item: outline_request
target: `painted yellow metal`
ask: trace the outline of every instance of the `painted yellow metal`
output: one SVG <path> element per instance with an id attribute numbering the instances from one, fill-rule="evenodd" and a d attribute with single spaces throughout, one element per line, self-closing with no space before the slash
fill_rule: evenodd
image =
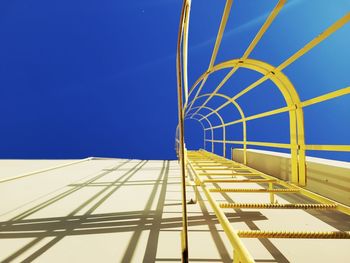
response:
<path id="1" fill-rule="evenodd" d="M 203 119 L 206 120 L 209 125 L 209 126 L 211 133 L 211 137 L 213 140 L 214 136 L 214 130 L 212 128 L 212 124 L 208 118 L 203 115 L 199 113 L 195 114 L 199 116 L 203 118 L 202 119 L 197 119 L 193 117 L 195 116 L 194 115 L 190 117 L 190 119 L 194 119 L 200 122 L 202 122 L 202 120 Z M 214 142 L 212 142 L 212 150 L 210 151 L 214 152 Z M 207 140 L 204 139 L 204 147 L 205 145 Z M 205 132 L 207 130 L 204 130 L 204 134 Z"/>
<path id="2" fill-rule="evenodd" d="M 274 204 L 268 203 L 221 203 L 219 204 L 220 208 L 228 208 L 255 209 L 315 209 L 319 210 L 326 209 L 335 209 L 337 205 L 333 204 L 284 204 L 280 204 L 272 203 Z"/>
<path id="3" fill-rule="evenodd" d="M 212 94 L 203 94 L 199 96 L 197 96 L 198 99 L 204 97 L 213 97 L 215 96 L 223 98 L 230 102 L 238 111 L 241 117 L 243 125 L 243 141 L 246 141 L 247 135 L 247 127 L 244 113 L 241 107 L 237 102 L 233 100 L 228 96 L 224 94 L 216 93 L 215 94 L 211 93 Z M 243 158 L 244 159 L 243 163 L 245 164 L 247 163 L 247 159 L 246 144 L 243 144 L 244 153 Z M 198 111 L 201 108 L 205 107 L 204 104 L 203 105 L 199 107 L 197 111 L 194 112 L 196 113 L 190 113 L 192 114 L 186 113 L 190 116 L 192 116 L 198 113 Z M 222 121 L 222 125 L 219 127 L 224 127 L 224 123 Z M 211 107 L 211 111 L 214 112 L 214 111 Z M 219 112 L 215 111 L 216 114 L 219 114 L 217 113 Z M 227 136 L 222 137 L 225 139 L 226 137 Z M 226 150 L 224 152 L 226 155 Z M 221 116 L 220 114 L 220 118 L 222 118 Z M 214 129 L 214 127 L 211 128 Z M 226 145 L 226 143 L 223 144 Z"/>
<path id="4" fill-rule="evenodd" d="M 241 188 L 242 189 L 236 188 L 212 188 L 214 189 L 209 189 L 210 192 L 231 192 L 250 193 L 268 193 L 272 192 L 277 193 L 292 193 L 299 192 L 299 189 L 259 189 Z"/>
<path id="5" fill-rule="evenodd" d="M 290 149 L 295 148 L 293 149 L 298 149 L 298 146 L 294 146 L 290 144 L 278 143 L 267 142 L 263 142 L 247 141 L 248 142 L 240 141 L 236 141 L 226 140 L 225 143 L 238 144 L 244 144 L 244 143 L 248 145 L 262 146 L 266 146 L 276 148 L 281 148 Z M 224 142 L 221 140 L 206 140 L 212 142 Z"/>
<path id="6" fill-rule="evenodd" d="M 216 59 L 217 53 L 219 49 L 223 35 L 226 25 L 231 9 L 233 0 L 226 0 L 226 2 L 219 29 L 216 39 L 214 47 L 212 53 L 211 59 L 208 67 L 208 71 L 210 71 L 214 64 Z M 207 76 L 202 80 L 201 85 L 197 92 L 195 97 L 199 94 L 207 79 Z M 189 104 L 188 111 L 190 111 L 195 101 L 194 100 Z"/>
<path id="7" fill-rule="evenodd" d="M 284 5 L 286 1 L 284 0 L 280 0 L 267 19 L 264 23 L 255 37 L 246 50 L 242 57 L 242 60 L 247 59 L 250 54 L 258 43 L 273 21 L 281 10 Z M 202 105 L 205 106 L 221 88 L 233 74 L 237 71 L 239 67 L 239 63 L 237 63 L 233 68 L 225 77 L 207 99 Z M 198 96 L 194 96 L 193 103 L 198 99 Z M 198 91 L 196 95 L 198 95 L 201 90 L 203 86 L 202 84 L 202 87 L 198 89 Z M 199 110 L 195 113 L 199 112 L 200 108 Z M 193 91 L 193 89 L 190 90 Z"/>
<path id="8" fill-rule="evenodd" d="M 187 0 L 186 10 L 184 19 L 183 24 L 183 31 L 184 29 L 182 48 L 182 55 L 183 75 L 184 95 L 185 99 L 185 103 L 184 107 L 186 107 L 186 104 L 188 100 L 188 70 L 187 66 L 188 62 L 187 63 L 188 57 L 188 35 L 190 16 L 191 0 Z"/>
<path id="9" fill-rule="evenodd" d="M 300 238 L 307 239 L 305 238 L 320 239 L 349 239 L 350 237 L 350 233 L 349 231 L 317 232 L 305 232 L 299 231 L 301 232 L 281 231 L 264 231 L 252 230 L 250 231 L 239 231 L 238 233 L 239 237 L 246 238 Z"/>
<path id="10" fill-rule="evenodd" d="M 203 123 L 196 118 L 191 117 L 193 118 L 190 119 L 195 120 L 202 126 L 203 130 L 203 149 L 206 149 L 206 129 Z M 185 118 L 185 120 L 187 120 L 190 118 Z M 178 140 L 177 143 L 179 143 Z"/>
<path id="11" fill-rule="evenodd" d="M 197 181 L 200 185 L 206 197 L 213 209 L 219 221 L 229 240 L 231 244 L 234 249 L 234 258 L 238 257 L 244 262 L 250 263 L 255 262 L 253 258 L 250 254 L 247 249 L 242 242 L 239 237 L 236 230 L 234 229 L 222 210 L 212 196 L 206 186 L 202 183 L 202 179 L 198 175 L 196 169 L 192 166 L 191 157 L 189 157 L 189 161 L 188 163 L 189 167 Z"/>
<path id="12" fill-rule="evenodd" d="M 299 190 L 298 194 L 300 194 L 322 204 L 335 204 L 337 210 L 350 216 L 350 207 L 343 204 L 322 196 L 313 192 L 312 192 L 294 184 L 287 182 L 266 174 L 259 171 L 253 168 L 247 166 L 247 170 L 251 173 L 246 175 L 238 174 L 245 177 L 255 173 L 254 177 L 258 175 L 263 178 L 276 180 L 276 184 L 278 184 L 286 188 L 291 188 Z M 206 156 L 212 160 L 216 160 L 220 161 L 225 158 L 222 157 L 213 153 L 202 150 L 195 152 L 202 156 Z M 213 173 L 203 173 L 199 175 L 214 176 L 218 173 L 211 174 Z M 220 176 L 224 176 L 224 172 L 217 175 Z M 226 173 L 226 175 L 232 176 L 232 173 Z M 232 161 L 233 164 L 237 164 L 238 162 Z M 188 158 L 192 158 L 191 154 Z"/>
<path id="13" fill-rule="evenodd" d="M 295 106 L 290 106 L 292 107 L 285 106 L 287 107 L 281 107 L 281 108 L 269 111 L 268 111 L 254 115 L 236 120 L 231 122 L 224 123 L 223 125 L 219 125 L 213 126 L 213 129 L 215 129 L 229 126 L 246 121 L 248 121 L 260 118 L 274 115 L 280 113 L 287 112 L 293 110 L 295 110 Z"/>
<path id="14" fill-rule="evenodd" d="M 319 103 L 329 100 L 346 95 L 350 94 L 350 87 L 346 87 L 346 88 L 341 89 L 325 94 L 316 97 L 305 101 L 301 102 L 301 106 L 304 107 Z"/>
<path id="15" fill-rule="evenodd" d="M 215 65 L 210 73 L 226 68 L 232 67 L 239 62 L 241 67 L 247 68 L 259 72 L 264 75 L 263 77 L 233 97 L 232 97 L 230 101 L 234 101 L 266 80 L 269 79 L 275 84 L 282 94 L 288 107 L 296 107 L 296 110 L 289 111 L 290 127 L 290 143 L 295 146 L 291 148 L 292 164 L 292 181 L 295 183 L 304 184 L 305 173 L 305 169 L 304 165 L 298 166 L 298 160 L 300 159 L 298 156 L 298 143 L 304 146 L 304 136 L 303 119 L 302 108 L 294 106 L 300 104 L 300 99 L 293 85 L 283 73 L 279 72 L 271 65 L 262 61 L 251 59 L 242 60 L 234 59 Z M 208 117 L 230 104 L 231 102 L 227 101 L 212 112 L 202 117 Z M 246 138 L 246 133 L 242 135 Z M 301 162 L 306 162 L 301 160 Z"/>
<path id="16" fill-rule="evenodd" d="M 345 24 L 350 21 L 350 13 L 349 13 L 335 23 L 317 37 L 311 41 L 301 49 L 276 68 L 264 62 L 249 59 L 241 60 L 236 59 L 221 63 L 213 67 L 210 71 L 203 74 L 191 89 L 194 89 L 204 76 L 206 77 L 216 71 L 228 67 L 234 68 L 236 64 L 240 63 L 240 67 L 245 67 L 260 72 L 264 76 L 234 96 L 233 95 L 232 100 L 236 100 L 268 79 L 274 82 L 281 92 L 285 99 L 288 107 L 296 108 L 289 110 L 290 120 L 290 135 L 291 133 L 290 143 L 295 146 L 291 148 L 292 164 L 292 181 L 301 185 L 306 185 L 305 164 L 305 153 L 304 130 L 304 121 L 302 105 L 297 92 L 292 84 L 288 79 L 281 71 L 283 69 L 317 45 Z M 230 104 L 226 102 L 213 111 L 218 111 Z M 204 116 L 208 117 L 214 112 L 212 112 Z"/>
<path id="17" fill-rule="evenodd" d="M 205 183 L 263 183 L 278 182 L 274 179 L 207 179 L 202 181 Z"/>
<path id="18" fill-rule="evenodd" d="M 231 177 L 238 176 L 255 176 L 253 177 L 257 176 L 261 176 L 263 174 L 259 173 L 238 173 L 234 172 L 232 173 L 233 170 L 229 170 L 232 172 L 230 173 L 199 173 L 199 176 L 220 176 L 218 177 L 227 176 Z"/>
<path id="19" fill-rule="evenodd" d="M 308 150 L 314 150 L 331 151 L 340 151 L 349 152 L 350 150 L 350 145 L 305 145 L 305 149 Z"/>
<path id="20" fill-rule="evenodd" d="M 217 64 L 215 63 L 232 5 L 232 0 L 227 0 L 224 10 L 208 68 L 195 82 L 188 91 L 187 72 L 188 35 L 190 0 L 184 0 L 180 24 L 177 51 L 177 62 L 179 109 L 179 123 L 176 134 L 176 147 L 182 166 L 182 179 L 185 177 L 184 164 L 188 166 L 195 179 L 195 187 L 201 187 L 220 222 L 234 249 L 234 262 L 255 262 L 241 241 L 239 237 L 270 238 L 350 238 L 349 232 L 292 232 L 270 231 L 238 231 L 233 229 L 221 208 L 304 209 L 334 209 L 349 215 L 350 211 L 349 207 L 309 191 L 303 188 L 307 184 L 306 169 L 306 150 L 335 151 L 350 151 L 350 145 L 313 145 L 305 143 L 304 120 L 303 108 L 350 94 L 350 87 L 341 89 L 303 101 L 300 100 L 297 90 L 282 70 L 294 62 L 343 26 L 350 21 L 350 12 L 341 18 L 323 32 L 276 67 L 265 62 L 254 59 L 248 58 L 253 50 L 285 4 L 286 0 L 280 0 L 246 50 L 241 58 L 228 60 Z M 289 149 L 291 154 L 291 174 L 290 183 L 270 176 L 248 167 L 247 150 L 247 145 Z M 289 119 L 289 142 L 265 142 L 247 141 L 247 122 L 282 113 L 288 113 Z M 272 81 L 284 98 L 285 106 L 275 109 L 248 116 L 244 112 L 236 100 L 268 80 Z M 188 152 L 185 149 L 183 119 L 195 119 L 202 125 L 204 132 L 204 150 L 208 141 L 212 144 L 211 151 L 214 152 L 214 144 L 219 143 L 223 144 L 224 157 L 206 151 Z M 239 68 L 244 68 L 257 72 L 262 75 L 259 79 L 231 97 L 218 92 Z M 237 204 L 233 203 L 217 204 L 211 193 L 219 193 L 223 192 L 246 193 L 267 193 L 270 197 L 270 203 L 248 204 Z M 275 193 L 300 194 L 320 203 L 317 204 L 275 204 Z M 231 69 L 211 93 L 200 94 L 209 76 L 214 73 L 226 69 Z M 243 146 L 244 159 L 243 164 L 225 159 L 227 144 L 238 144 Z M 226 127 L 243 123 L 242 141 L 228 140 Z M 236 107 L 240 115 L 240 119 L 226 122 L 219 111 L 229 105 Z M 268 188 L 222 188 L 217 185 L 221 183 L 257 183 Z M 225 98 L 225 102 L 214 109 L 206 104 L 214 97 Z M 223 128 L 223 139 L 214 139 L 214 129 Z M 215 114 L 220 120 L 221 124 L 213 126 L 209 118 Z M 196 106 L 195 102 L 202 98 L 206 98 L 202 104 Z M 211 130 L 211 139 L 205 137 L 207 130 Z M 199 113 L 204 109 L 211 111 L 205 115 Z M 207 189 L 206 184 L 214 184 L 215 188 Z M 184 232 L 183 237 L 187 237 L 187 223 Z M 186 190 L 183 182 L 182 187 L 184 194 Z M 203 124 L 204 120 L 208 123 L 208 128 Z M 183 195 L 183 205 L 185 201 L 186 195 Z M 186 98 L 182 102 L 183 93 Z M 186 215 L 186 206 L 183 211 Z"/>
<path id="21" fill-rule="evenodd" d="M 220 114 L 217 112 L 215 112 L 215 114 L 219 119 L 222 124 L 222 125 L 224 125 L 224 121 Z M 222 126 L 223 135 L 221 136 L 223 136 L 223 140 L 225 141 L 226 139 L 226 128 L 223 126 Z M 226 157 L 226 143 L 224 142 L 223 145 L 223 156 Z M 205 109 L 206 109 L 212 112 L 213 110 L 212 108 L 205 106 L 201 107 Z M 192 110 L 194 110 L 198 108 L 199 107 L 193 107 Z M 205 132 L 207 130 L 204 130 L 204 134 Z M 211 129 L 213 130 L 212 126 Z"/>
<path id="22" fill-rule="evenodd" d="M 176 68 L 177 70 L 177 84 L 178 106 L 178 133 L 179 141 L 178 154 L 180 162 L 181 168 L 182 195 L 182 227 L 181 236 L 182 258 L 182 262 L 188 263 L 188 226 L 187 219 L 186 186 L 186 158 L 185 153 L 184 130 L 184 120 L 183 95 L 183 77 L 181 55 L 181 50 L 183 34 L 188 35 L 188 29 L 185 25 L 186 17 L 190 16 L 189 15 L 190 6 L 191 2 L 186 0 L 183 3 L 180 20 L 178 37 L 177 44 Z M 187 93 L 187 91 L 184 92 Z"/>
<path id="23" fill-rule="evenodd" d="M 331 209 L 350 213 L 350 208 L 329 200 L 319 203 L 291 203 L 283 204 L 275 203 L 274 196 L 270 197 L 270 203 L 218 203 L 212 194 L 217 194 L 229 192 L 240 194 L 244 193 L 251 194 L 249 193 L 284 194 L 301 194 L 310 197 L 316 201 L 321 200 L 310 195 L 302 188 L 275 178 L 233 161 L 203 150 L 194 152 L 190 150 L 187 155 L 188 160 L 187 163 L 189 170 L 195 178 L 196 183 L 193 187 L 200 187 L 208 200 L 233 247 L 234 253 L 234 262 L 254 262 L 254 259 L 239 238 L 299 238 L 346 239 L 350 239 L 350 232 L 342 231 L 320 232 L 267 231 L 259 230 L 248 230 L 240 231 L 233 228 L 222 209 L 298 209 L 327 210 Z M 255 178 L 249 179 L 246 172 L 238 174 L 244 178 L 240 179 L 234 178 L 226 179 L 212 179 L 212 177 L 218 174 L 209 172 L 203 173 L 203 169 L 210 169 L 202 166 L 208 165 L 210 167 L 215 165 L 217 170 L 220 166 L 223 170 L 232 171 L 228 166 L 229 161 L 232 166 L 239 165 L 250 173 L 247 174 L 256 173 L 263 178 L 259 179 Z M 217 184 L 224 183 L 248 183 L 268 183 L 268 188 L 222 188 Z M 218 176 L 227 175 L 232 177 L 233 173 L 219 173 Z M 285 188 L 272 188 L 278 184 Z M 215 188 L 207 188 L 208 183 L 211 187 L 215 185 Z M 204 175 L 207 179 L 202 179 Z M 218 199 L 222 200 L 222 196 Z"/>

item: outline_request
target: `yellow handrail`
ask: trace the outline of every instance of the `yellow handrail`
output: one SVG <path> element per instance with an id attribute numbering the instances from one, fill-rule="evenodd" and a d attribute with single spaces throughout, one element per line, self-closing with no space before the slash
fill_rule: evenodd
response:
<path id="1" fill-rule="evenodd" d="M 185 165 L 187 161 L 184 137 L 184 118 L 199 121 L 203 128 L 204 138 L 204 150 L 207 142 L 211 142 L 211 151 L 214 152 L 214 143 L 223 143 L 223 153 L 225 157 L 227 144 L 239 144 L 243 146 L 244 164 L 247 164 L 247 146 L 259 146 L 286 149 L 290 149 L 291 157 L 291 182 L 295 187 L 305 186 L 307 182 L 306 171 L 306 151 L 310 150 L 325 151 L 350 151 L 350 145 L 333 145 L 309 144 L 305 143 L 304 108 L 316 104 L 350 94 L 350 87 L 344 88 L 303 101 L 301 101 L 298 93 L 292 82 L 282 71 L 350 21 L 350 12 L 342 17 L 276 67 L 264 61 L 249 58 L 251 53 L 282 9 L 287 0 L 280 0 L 270 14 L 241 57 L 215 64 L 216 59 L 230 13 L 232 5 L 232 0 L 227 0 L 225 5 L 208 68 L 195 82 L 188 91 L 187 74 L 187 61 L 190 0 L 184 0 L 180 23 L 177 51 L 177 66 L 179 122 L 176 135 L 176 147 L 181 164 L 183 197 L 183 211 L 186 215 L 185 195 L 185 187 L 184 182 L 186 174 Z M 289 121 L 289 142 L 276 142 L 248 141 L 247 122 L 283 113 L 288 113 Z M 285 104 L 278 108 L 248 116 L 244 112 L 237 100 L 263 83 L 267 80 L 271 81 L 283 96 Z M 260 78 L 231 97 L 218 92 L 239 68 L 245 68 L 262 74 Z M 233 245 L 239 256 L 235 256 L 235 261 L 253 262 L 250 255 L 240 247 L 238 234 L 228 226 L 224 219 L 220 219 L 221 210 L 217 210 L 216 204 L 207 193 L 207 189 L 202 187 L 220 221 L 229 233 Z M 209 76 L 214 73 L 228 68 L 229 71 L 211 93 L 201 94 Z M 243 140 L 228 140 L 226 127 L 242 123 L 243 127 Z M 239 111 L 240 119 L 226 121 L 220 111 L 229 105 L 233 105 Z M 215 108 L 206 104 L 215 97 L 225 98 L 225 102 Z M 328 201 L 308 192 L 302 188 L 298 188 L 300 192 L 316 200 Z M 214 139 L 214 129 L 223 129 L 222 139 Z M 210 118 L 215 115 L 220 119 L 220 125 L 212 125 Z M 183 221 L 183 232 L 187 231 L 187 218 L 185 214 Z M 210 129 L 212 138 L 206 138 L 206 133 Z M 349 214 L 349 209 L 338 205 L 344 211 Z M 200 98 L 205 98 L 204 102 L 197 105 Z M 206 110 L 210 112 L 202 115 L 201 110 Z M 203 124 L 203 120 L 209 123 L 207 127 Z M 183 233 L 183 237 L 187 237 L 187 233 Z M 198 174 L 197 180 L 201 181 Z M 192 166 L 192 172 L 196 172 Z M 183 93 L 185 101 L 183 103 Z"/>

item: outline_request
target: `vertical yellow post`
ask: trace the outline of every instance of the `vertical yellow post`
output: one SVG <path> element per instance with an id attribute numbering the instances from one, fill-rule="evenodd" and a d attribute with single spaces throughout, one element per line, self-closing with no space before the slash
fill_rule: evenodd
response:
<path id="1" fill-rule="evenodd" d="M 203 141 L 203 149 L 206 150 L 206 131 L 203 127 L 203 138 L 204 136 Z"/>
<path id="2" fill-rule="evenodd" d="M 304 119 L 303 110 L 301 105 L 297 105 L 297 107 L 296 111 L 298 122 L 297 121 L 298 140 L 299 149 L 298 150 L 298 159 L 299 163 L 298 170 L 299 168 L 298 179 L 298 184 L 301 186 L 306 186 L 307 181 L 306 172 L 306 161 L 305 146 L 304 125 Z"/>
<path id="3" fill-rule="evenodd" d="M 178 37 L 177 46 L 177 56 L 176 60 L 177 74 L 177 84 L 178 106 L 179 132 L 179 156 L 181 168 L 182 194 L 182 226 L 183 226 L 181 234 L 182 254 L 182 262 L 187 263 L 188 261 L 188 225 L 187 221 L 186 188 L 186 162 L 184 136 L 184 118 L 183 99 L 182 74 L 181 51 L 182 35 L 183 33 L 185 17 L 188 15 L 189 6 L 186 0 L 184 0 L 183 3 L 180 21 Z M 184 32 L 187 34 L 187 31 Z"/>
<path id="4" fill-rule="evenodd" d="M 291 182 L 295 184 L 298 184 L 298 151 L 297 132 L 297 126 L 296 115 L 294 111 L 289 111 L 290 127 L 290 134 L 291 154 Z"/>
<path id="5" fill-rule="evenodd" d="M 274 193 L 270 192 L 270 203 L 273 204 L 275 203 L 275 198 Z M 270 182 L 269 185 L 269 190 L 273 189 L 273 183 Z"/>
<path id="6" fill-rule="evenodd" d="M 244 120 L 242 124 L 243 124 L 243 161 L 244 165 L 247 165 L 247 143 L 246 145 L 247 139 L 247 134 L 246 121 Z"/>
<path id="7" fill-rule="evenodd" d="M 222 127 L 223 131 L 223 155 L 226 159 L 226 126 L 224 126 Z M 224 125 L 224 123 L 222 119 L 221 118 L 222 122 L 222 125 Z"/>

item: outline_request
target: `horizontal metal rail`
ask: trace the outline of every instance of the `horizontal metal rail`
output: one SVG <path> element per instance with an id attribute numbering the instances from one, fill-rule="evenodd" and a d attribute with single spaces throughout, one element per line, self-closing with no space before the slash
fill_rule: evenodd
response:
<path id="1" fill-rule="evenodd" d="M 249 170 L 249 174 L 244 174 L 240 173 L 239 176 L 249 177 L 250 176 L 259 176 L 263 178 L 263 179 L 267 179 L 276 180 L 276 184 L 277 184 L 285 188 L 291 188 L 300 190 L 297 193 L 309 198 L 317 202 L 324 204 L 335 204 L 337 210 L 345 214 L 350 215 L 350 207 L 343 204 L 330 199 L 308 190 L 295 184 L 284 181 L 277 178 L 264 173 L 255 169 L 251 167 L 246 166 L 247 170 Z M 218 155 L 204 150 L 199 150 L 201 151 L 196 152 L 195 151 L 196 155 L 205 156 L 211 160 L 217 160 L 219 163 L 223 160 L 230 161 L 234 164 L 238 164 L 243 165 L 239 163 L 232 160 L 225 159 L 224 157 Z M 200 173 L 199 175 L 197 171 L 198 176 L 227 176 L 231 176 L 236 175 L 233 173 Z M 190 163 L 192 156 L 188 154 L 188 160 Z M 192 162 L 196 162 L 194 160 Z"/>
<path id="2" fill-rule="evenodd" d="M 211 192 L 230 192 L 247 193 L 292 193 L 299 192 L 299 189 L 259 189 L 241 188 L 213 188 L 208 190 Z"/>
<path id="3" fill-rule="evenodd" d="M 301 231 L 297 232 L 289 231 L 262 231 L 252 230 L 250 231 L 239 231 L 238 233 L 239 237 L 244 238 L 283 238 L 314 239 L 349 239 L 350 237 L 350 232 L 346 231 L 323 232 L 305 232 Z"/>
<path id="4" fill-rule="evenodd" d="M 256 209 L 315 209 L 319 210 L 326 209 L 334 209 L 338 206 L 335 204 L 289 204 L 291 203 L 286 204 L 282 204 L 272 203 L 274 204 L 268 203 L 221 203 L 218 205 L 222 208 L 227 208 Z"/>
<path id="5" fill-rule="evenodd" d="M 349 152 L 350 150 L 350 145 L 302 145 L 304 146 L 298 145 L 294 146 L 294 145 L 283 143 L 265 142 L 245 141 L 247 142 L 242 141 L 224 140 L 209 140 L 209 139 L 205 141 L 217 143 L 234 144 L 242 144 L 258 146 L 262 146 L 275 148 L 294 149 L 314 150 L 317 151 L 338 151 Z"/>
<path id="6" fill-rule="evenodd" d="M 215 64 L 227 22 L 229 18 L 233 0 L 227 0 L 222 15 L 215 42 L 207 69 L 188 90 L 187 63 L 189 15 L 191 0 L 184 0 L 179 32 L 177 56 L 177 70 L 179 107 L 179 123 L 176 134 L 176 149 L 182 165 L 182 181 L 185 176 L 184 165 L 187 164 L 194 175 L 197 185 L 201 187 L 220 222 L 234 249 L 234 262 L 255 262 L 239 238 L 243 237 L 268 238 L 349 238 L 349 232 L 336 231 L 332 232 L 298 232 L 266 231 L 238 231 L 233 229 L 221 208 L 298 209 L 333 209 L 350 215 L 350 208 L 346 206 L 309 191 L 303 188 L 307 184 L 306 169 L 306 151 L 329 151 L 350 152 L 350 145 L 318 144 L 309 144 L 305 142 L 304 108 L 348 95 L 350 91 L 350 87 L 344 88 L 301 101 L 297 90 L 286 75 L 282 71 L 338 30 L 350 21 L 350 12 L 340 18 L 276 67 L 264 61 L 248 58 L 282 9 L 286 1 L 280 0 L 271 12 L 241 57 Z M 247 166 L 248 160 L 247 154 L 248 146 L 256 146 L 291 150 L 291 172 L 290 183 L 283 181 L 260 172 Z M 279 142 L 269 142 L 249 140 L 247 134 L 247 122 L 273 116 L 288 113 L 289 121 L 289 141 L 285 143 Z M 209 144 L 213 153 L 218 143 L 222 145 L 222 155 L 226 157 L 227 144 L 243 146 L 243 165 L 205 151 L 185 153 L 184 130 L 184 119 L 199 121 L 203 129 L 203 144 L 205 150 Z M 271 81 L 283 97 L 284 103 L 280 108 L 264 111 L 253 115 L 247 116 L 237 100 L 267 81 Z M 224 192 L 235 193 L 267 193 L 270 197 L 270 204 L 237 204 L 233 203 L 225 204 L 217 204 L 213 196 Z M 261 77 L 241 90 L 235 91 L 234 96 L 218 93 L 230 78 L 242 68 L 259 73 Z M 275 194 L 296 194 L 305 196 L 320 203 L 316 204 L 275 204 Z M 211 74 L 225 69 L 229 71 L 210 93 L 201 94 Z M 233 105 L 239 113 L 239 119 L 226 121 L 221 111 L 229 105 Z M 238 124 L 242 127 L 242 137 L 238 140 L 230 139 L 226 128 Z M 230 183 L 233 187 L 242 183 L 257 183 L 267 188 L 222 188 L 217 184 Z M 214 108 L 207 106 L 214 97 L 226 100 Z M 183 228 L 185 232 L 183 236 L 187 237 L 186 207 L 184 206 Z M 222 138 L 214 138 L 215 129 L 222 129 Z M 211 118 L 215 115 L 220 119 L 220 125 L 213 125 Z M 208 130 L 211 134 L 211 138 L 205 137 Z M 183 250 L 187 251 L 187 243 L 184 242 Z M 203 98 L 204 102 L 198 105 L 196 103 Z M 213 188 L 207 188 L 206 184 L 210 184 Z M 186 200 L 183 193 L 183 204 Z M 182 189 L 186 190 L 183 182 Z M 203 113 L 206 109 L 210 113 Z"/>
<path id="7" fill-rule="evenodd" d="M 346 213 L 350 216 L 350 208 L 346 206 L 322 197 L 295 185 L 286 182 L 263 173 L 256 170 L 233 161 L 203 150 L 198 151 L 189 151 L 187 155 L 187 164 L 195 179 L 194 187 L 200 187 L 208 200 L 231 243 L 234 249 L 234 262 L 255 262 L 251 255 L 244 246 L 240 239 L 243 238 L 286 238 L 319 239 L 350 239 L 350 232 L 346 231 L 318 231 L 314 232 L 306 231 L 278 231 L 252 230 L 237 230 L 233 228 L 223 209 L 277 209 L 286 210 L 290 209 L 315 210 L 337 210 Z M 270 194 L 270 203 L 249 203 L 217 202 L 216 198 L 222 199 L 222 197 L 218 197 L 217 194 L 229 193 L 227 192 L 240 194 L 245 193 L 249 194 L 254 193 Z M 275 194 L 301 194 L 320 203 L 289 203 L 281 204 L 275 202 Z M 245 183 L 252 183 L 259 184 L 268 183 L 267 188 L 224 188 L 220 187 L 219 183 L 232 183 L 236 184 Z M 211 171 L 203 173 L 203 168 L 197 163 L 209 162 L 213 165 L 222 166 L 222 169 L 226 168 L 229 173 L 212 173 Z M 249 173 L 238 173 L 243 179 L 237 179 L 231 169 L 227 168 L 227 162 L 230 162 L 233 166 L 240 165 L 242 169 L 249 171 Z M 235 177 L 227 179 L 217 178 L 213 179 L 212 177 L 217 175 Z M 252 173 L 262 178 L 248 178 Z M 280 186 L 274 189 L 274 185 Z M 207 188 L 209 184 L 212 188 Z"/>

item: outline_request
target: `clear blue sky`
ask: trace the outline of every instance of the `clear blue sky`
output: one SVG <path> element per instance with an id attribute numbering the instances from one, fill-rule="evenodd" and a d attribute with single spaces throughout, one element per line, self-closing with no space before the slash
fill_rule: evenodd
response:
<path id="1" fill-rule="evenodd" d="M 174 140 L 177 119 L 177 108 L 175 62 L 176 41 L 181 4 L 181 0 L 135 0 L 131 1 L 21 0 L 2 0 L 0 4 L 0 114 L 1 118 L 0 141 L 0 158 L 78 158 L 88 156 L 130 157 L 152 159 L 175 159 Z M 279 64 L 345 14 L 350 11 L 350 0 L 291 0 L 280 14 L 250 57 L 260 59 L 275 65 Z M 348 24 L 284 71 L 297 88 L 303 100 L 350 85 L 350 25 Z M 193 0 L 190 29 L 189 79 L 191 84 L 203 73 L 208 65 L 221 13 L 225 0 Z M 235 0 L 217 62 L 240 57 L 251 40 L 277 1 L 267 0 Z M 313 144 L 350 144 L 350 98 L 349 96 L 329 102 L 322 107 L 316 106 L 306 111 L 306 141 Z M 268 83 L 240 100 L 247 113 L 256 113 L 281 104 L 280 95 Z M 249 127 L 249 140 L 288 142 L 283 116 L 278 120 L 268 120 L 264 123 L 256 122 Z M 225 86 L 224 90 L 231 95 L 255 80 L 256 75 L 242 71 Z M 198 124 L 188 122 L 187 134 L 189 147 L 201 147 L 202 137 Z M 350 155 L 321 153 L 325 157 L 350 161 Z M 208 82 L 207 90 L 211 89 L 223 74 L 221 73 Z M 227 119 L 236 118 L 232 108 L 224 113 Z M 240 132 L 232 130 L 231 138 L 239 137 Z M 212 106 L 220 102 L 213 101 Z"/>

